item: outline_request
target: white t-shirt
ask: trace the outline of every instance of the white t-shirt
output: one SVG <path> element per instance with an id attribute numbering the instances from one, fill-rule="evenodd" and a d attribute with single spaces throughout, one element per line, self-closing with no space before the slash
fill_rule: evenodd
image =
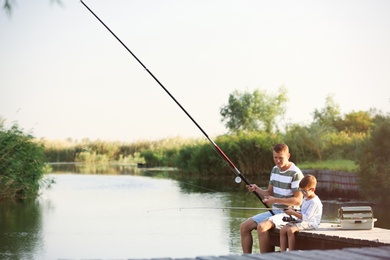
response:
<path id="1" fill-rule="evenodd" d="M 292 225 L 296 225 L 300 230 L 309 229 L 317 229 L 320 224 L 322 213 L 323 206 L 321 201 L 317 195 L 308 201 L 305 197 L 302 202 L 301 209 L 302 219 L 297 219 L 293 222 L 286 222 L 281 219 L 289 215 L 283 213 L 277 214 L 269 218 L 275 225 L 275 226 L 279 228 L 282 226 L 287 224 Z"/>
<path id="2" fill-rule="evenodd" d="M 317 195 L 315 197 L 309 200 L 306 199 L 308 198 L 304 198 L 303 201 L 301 208 L 302 220 L 298 220 L 297 226 L 298 226 L 300 230 L 303 229 L 317 229 L 320 224 L 321 219 L 322 215 L 322 211 L 323 207 L 322 203 Z"/>

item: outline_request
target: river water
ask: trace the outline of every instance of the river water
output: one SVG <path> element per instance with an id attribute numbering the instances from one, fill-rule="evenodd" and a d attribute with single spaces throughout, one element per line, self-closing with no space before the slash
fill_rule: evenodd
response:
<path id="1" fill-rule="evenodd" d="M 225 181 L 218 180 L 180 179 L 170 177 L 172 173 L 142 171 L 132 167 L 108 168 L 100 170 L 88 169 L 81 173 L 77 167 L 72 166 L 70 170 L 56 169 L 48 177 L 56 181 L 51 189 L 42 191 L 38 199 L 23 202 L 1 203 L 0 214 L 0 259 L 117 259 L 140 258 L 161 258 L 166 257 L 179 258 L 212 255 L 241 254 L 239 226 L 242 221 L 261 210 L 235 209 L 231 207 L 264 207 L 256 197 L 246 192 L 243 184 L 220 185 Z M 324 202 L 324 220 L 335 221 L 337 216 L 337 209 L 342 206 L 355 205 L 367 205 L 366 203 L 335 200 L 328 200 Z M 378 207 L 373 210 L 379 220 L 383 214 L 383 221 L 387 213 L 380 210 L 384 207 Z M 376 226 L 389 228 L 389 223 L 377 221 Z M 258 252 L 257 240 L 253 251 Z M 208 185 L 210 182 L 218 185 Z"/>

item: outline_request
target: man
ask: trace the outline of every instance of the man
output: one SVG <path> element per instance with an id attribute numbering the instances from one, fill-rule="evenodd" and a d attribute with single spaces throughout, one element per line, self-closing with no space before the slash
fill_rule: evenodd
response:
<path id="1" fill-rule="evenodd" d="M 269 184 L 267 189 L 261 189 L 255 184 L 247 185 L 248 191 L 257 193 L 263 198 L 263 202 L 267 204 L 273 204 L 273 214 L 283 214 L 283 209 L 294 207 L 299 207 L 302 202 L 302 194 L 299 190 L 299 181 L 303 178 L 303 174 L 299 168 L 294 163 L 289 161 L 290 155 L 288 145 L 281 143 L 274 146 L 273 151 L 273 158 L 276 165 L 272 168 Z M 256 229 L 258 234 L 260 250 L 261 253 L 269 252 L 273 251 L 273 247 L 270 245 L 268 231 L 275 226 L 273 222 L 267 219 L 273 215 L 268 211 L 254 216 L 241 223 L 240 230 L 242 248 L 244 253 L 252 253 L 253 239 L 251 232 Z"/>

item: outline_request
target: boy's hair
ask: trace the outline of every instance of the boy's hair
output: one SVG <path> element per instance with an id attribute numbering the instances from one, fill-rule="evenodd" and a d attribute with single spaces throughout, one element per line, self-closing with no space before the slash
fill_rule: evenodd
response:
<path id="1" fill-rule="evenodd" d="M 276 153 L 285 152 L 289 153 L 289 149 L 287 145 L 283 143 L 278 143 L 280 144 L 276 144 L 273 149 Z"/>
<path id="2" fill-rule="evenodd" d="M 316 180 L 315 176 L 309 174 L 309 175 L 304 176 L 304 178 L 302 178 L 299 184 L 299 187 L 302 188 L 307 188 L 305 187 L 312 188 L 316 188 L 317 182 L 317 178 Z"/>

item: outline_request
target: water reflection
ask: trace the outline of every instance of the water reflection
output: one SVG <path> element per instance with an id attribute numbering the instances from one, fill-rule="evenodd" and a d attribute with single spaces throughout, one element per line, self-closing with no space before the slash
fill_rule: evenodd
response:
<path id="1" fill-rule="evenodd" d="M 51 190 L 45 191 L 38 199 L 19 203 L 2 203 L 0 210 L 0 257 L 8 259 L 126 259 L 130 258 L 193 257 L 203 255 L 241 254 L 239 230 L 240 222 L 262 210 L 236 210 L 227 208 L 236 207 L 260 208 L 264 207 L 256 196 L 247 192 L 244 183 L 238 184 L 234 182 L 234 176 L 225 178 L 211 179 L 195 177 L 191 178 L 168 171 L 147 171 L 138 169 L 132 166 L 116 165 L 87 167 L 83 165 L 53 165 L 55 174 L 49 175 L 57 181 Z M 324 220 L 334 220 L 337 216 L 337 209 L 342 206 L 355 205 L 362 205 L 362 202 L 351 202 L 334 200 L 324 201 Z M 374 213 L 378 220 L 375 226 L 389 228 L 383 209 L 388 207 L 374 205 Z M 254 233 L 255 243 L 254 251 L 258 252 L 257 238 Z"/>
<path id="2" fill-rule="evenodd" d="M 138 175 L 142 173 L 142 171 L 133 165 L 123 164 L 99 164 L 77 163 L 53 163 L 50 164 L 53 173 L 68 173 L 91 174 L 115 174 L 113 175 L 122 174 L 127 174 Z"/>
<path id="3" fill-rule="evenodd" d="M 43 250 L 42 223 L 42 217 L 41 208 L 38 202 L 34 200 L 28 200 L 24 201 L 1 202 L 0 219 L 0 253 L 1 259 L 34 259 L 34 254 Z"/>

